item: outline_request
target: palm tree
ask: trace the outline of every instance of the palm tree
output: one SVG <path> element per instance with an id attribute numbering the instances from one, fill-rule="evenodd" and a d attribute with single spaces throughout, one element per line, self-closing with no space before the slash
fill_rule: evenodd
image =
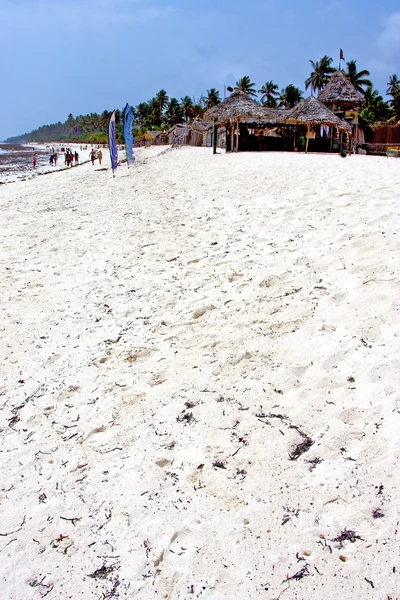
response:
<path id="1" fill-rule="evenodd" d="M 170 125 L 174 125 L 178 123 L 181 123 L 183 119 L 183 115 L 182 108 L 179 102 L 176 98 L 171 98 L 167 106 L 166 111 L 166 116 L 167 120 Z"/>
<path id="2" fill-rule="evenodd" d="M 261 95 L 261 103 L 265 106 L 272 108 L 276 107 L 277 102 L 277 98 L 275 97 L 279 95 L 278 86 L 272 81 L 267 81 L 261 88 L 259 91 Z"/>
<path id="3" fill-rule="evenodd" d="M 135 114 L 137 119 L 140 124 L 143 124 L 147 117 L 149 116 L 150 110 L 149 104 L 146 102 L 142 102 L 137 106 L 135 110 Z"/>
<path id="4" fill-rule="evenodd" d="M 192 116 L 194 119 L 197 118 L 202 118 L 205 110 L 201 104 L 197 103 L 193 105 L 192 110 Z"/>
<path id="5" fill-rule="evenodd" d="M 107 131 L 109 124 L 110 118 L 112 113 L 110 111 L 104 110 L 100 117 L 101 119 L 101 125 L 102 129 Z M 80 118 L 82 117 L 77 117 Z"/>
<path id="6" fill-rule="evenodd" d="M 302 98 L 303 92 L 298 88 L 292 84 L 289 84 L 287 87 L 282 89 L 280 93 L 279 100 L 279 106 L 287 109 L 292 108 L 299 103 Z"/>
<path id="7" fill-rule="evenodd" d="M 207 96 L 204 100 L 207 109 L 211 108 L 221 102 L 221 100 L 219 96 L 219 91 L 214 88 L 209 89 L 211 90 L 207 90 Z"/>
<path id="8" fill-rule="evenodd" d="M 399 96 L 400 92 L 400 80 L 396 74 L 393 74 L 390 78 L 388 84 L 388 89 L 386 90 L 386 94 L 392 96 L 392 100 L 389 101 L 392 106 L 397 96 Z"/>
<path id="9" fill-rule="evenodd" d="M 371 74 L 368 70 L 363 70 L 357 73 L 357 65 L 355 60 L 350 60 L 352 61 L 347 62 L 347 71 L 344 73 L 349 80 L 360 93 L 365 94 L 366 90 L 363 88 L 373 86 L 370 80 L 365 78 Z"/>
<path id="10" fill-rule="evenodd" d="M 364 93 L 365 102 L 365 106 L 360 114 L 364 121 L 371 123 L 386 121 L 391 115 L 391 111 L 387 102 L 385 102 L 383 98 L 376 89 L 375 90 L 371 84 Z"/>
<path id="11" fill-rule="evenodd" d="M 246 93 L 250 96 L 254 96 L 254 98 L 257 94 L 256 91 L 254 87 L 254 83 L 250 81 L 250 77 L 248 76 L 244 76 L 237 81 L 234 89 L 242 91 Z"/>
<path id="12" fill-rule="evenodd" d="M 161 111 L 162 111 L 166 108 L 169 99 L 167 94 L 165 90 L 163 89 L 162 89 L 157 93 L 155 98 L 160 107 Z"/>
<path id="13" fill-rule="evenodd" d="M 315 62 L 311 60 L 309 61 L 313 69 L 313 70 L 309 78 L 305 82 L 305 86 L 307 90 L 311 86 L 311 92 L 315 91 L 319 91 L 329 82 L 330 76 L 335 70 L 331 65 L 333 59 L 325 54 L 320 61 Z"/>
<path id="14" fill-rule="evenodd" d="M 150 127 L 153 126 L 161 126 L 162 121 L 163 117 L 162 109 L 158 99 L 155 97 L 150 100 L 148 104 L 149 110 L 148 114 L 146 117 L 144 124 Z"/>
<path id="15" fill-rule="evenodd" d="M 185 98 L 181 98 L 181 104 L 183 115 L 185 119 L 186 122 L 188 122 L 192 116 L 193 108 L 193 104 L 192 99 L 188 96 L 183 97 Z"/>

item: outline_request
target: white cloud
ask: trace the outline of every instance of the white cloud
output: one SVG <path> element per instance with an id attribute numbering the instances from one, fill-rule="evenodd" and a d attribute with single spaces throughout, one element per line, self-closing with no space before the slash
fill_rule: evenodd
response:
<path id="1" fill-rule="evenodd" d="M 377 43 L 383 57 L 387 60 L 394 60 L 400 56 L 400 12 L 391 14 L 387 19 L 383 31 L 379 34 Z"/>

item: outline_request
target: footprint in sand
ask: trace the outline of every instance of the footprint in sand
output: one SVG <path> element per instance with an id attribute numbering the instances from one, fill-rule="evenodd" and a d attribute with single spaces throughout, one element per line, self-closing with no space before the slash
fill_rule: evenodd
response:
<path id="1" fill-rule="evenodd" d="M 153 350 L 152 350 L 145 348 L 139 348 L 132 351 L 130 351 L 126 357 L 126 360 L 131 363 L 139 362 L 140 361 L 144 361 L 149 358 L 153 354 Z"/>

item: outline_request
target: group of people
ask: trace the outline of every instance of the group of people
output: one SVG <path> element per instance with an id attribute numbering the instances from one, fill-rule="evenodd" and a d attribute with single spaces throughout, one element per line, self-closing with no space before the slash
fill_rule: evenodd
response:
<path id="1" fill-rule="evenodd" d="M 65 154 L 64 152 L 65 161 L 65 165 L 68 167 L 73 166 L 74 160 L 76 166 L 79 162 L 79 155 L 77 151 L 73 153 L 71 149 L 67 148 Z"/>
<path id="2" fill-rule="evenodd" d="M 93 166 L 94 164 L 94 162 L 97 158 L 99 161 L 100 166 L 102 163 L 102 159 L 103 155 L 101 149 L 100 149 L 97 151 L 96 152 L 93 148 L 90 154 L 90 159 L 92 163 Z"/>
<path id="3" fill-rule="evenodd" d="M 68 167 L 75 166 L 79 164 L 79 155 L 77 151 L 73 152 L 71 148 L 65 148 L 65 153 L 63 148 L 61 148 L 61 152 L 64 152 L 64 164 Z M 93 147 L 89 156 L 93 166 L 96 159 L 98 160 L 100 165 L 102 164 L 102 160 L 103 156 L 101 149 L 95 150 Z M 52 166 L 57 166 L 58 157 L 58 153 L 60 149 L 55 150 L 54 146 L 51 150 L 51 154 L 49 160 L 49 164 Z M 37 155 L 38 154 L 34 153 L 32 162 L 33 164 L 33 168 L 36 169 L 37 165 Z M 81 146 L 81 150 L 87 149 L 87 146 Z"/>

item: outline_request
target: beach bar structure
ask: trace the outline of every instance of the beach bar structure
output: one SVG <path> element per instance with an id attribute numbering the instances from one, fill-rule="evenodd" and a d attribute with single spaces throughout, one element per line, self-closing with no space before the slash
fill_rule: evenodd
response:
<path id="1" fill-rule="evenodd" d="M 247 93 L 237 90 L 221 103 L 205 112 L 205 119 L 214 120 L 216 124 L 226 128 L 226 151 L 277 150 L 295 151 L 300 148 L 309 151 L 310 140 L 315 140 L 312 145 L 312 150 L 329 152 L 343 150 L 344 134 L 351 135 L 353 129 L 345 120 L 341 119 L 317 99 L 313 97 L 303 100 L 292 109 L 273 109 L 265 107 L 249 97 Z"/>
<path id="2" fill-rule="evenodd" d="M 343 149 L 344 135 L 352 136 L 352 126 L 344 120 L 340 118 L 316 98 L 311 96 L 306 99 L 301 101 L 292 109 L 286 114 L 285 123 L 296 126 L 306 126 L 306 131 L 305 152 L 308 151 L 310 140 L 316 138 L 317 133 L 316 128 L 319 127 L 319 131 L 324 133 L 329 140 L 329 151 L 332 152 L 334 140 L 339 140 L 340 152 Z M 296 147 L 296 128 L 294 138 L 294 147 Z"/>
<path id="3" fill-rule="evenodd" d="M 346 119 L 352 126 L 352 137 L 356 143 L 365 143 L 364 129 L 359 127 L 359 114 L 365 102 L 364 97 L 347 78 L 341 69 L 333 73 L 329 81 L 319 95 L 318 100 L 324 104 L 341 119 Z"/>
<path id="4" fill-rule="evenodd" d="M 237 152 L 239 148 L 241 129 L 241 124 L 246 125 L 252 124 L 265 125 L 271 124 L 274 120 L 268 109 L 262 106 L 243 91 L 236 90 L 221 103 L 209 109 L 205 113 L 204 118 L 213 121 L 220 126 L 225 126 L 226 130 L 226 150 Z"/>

